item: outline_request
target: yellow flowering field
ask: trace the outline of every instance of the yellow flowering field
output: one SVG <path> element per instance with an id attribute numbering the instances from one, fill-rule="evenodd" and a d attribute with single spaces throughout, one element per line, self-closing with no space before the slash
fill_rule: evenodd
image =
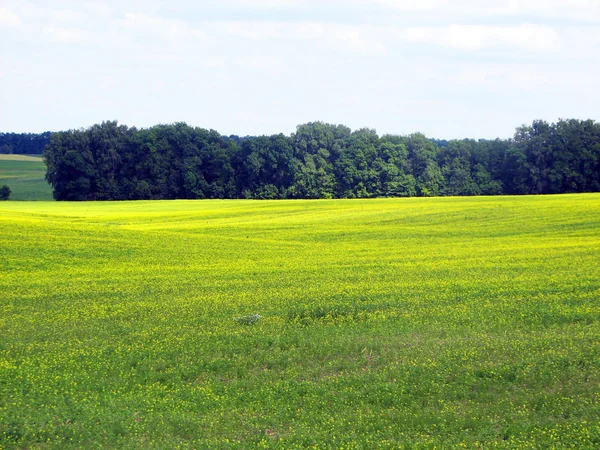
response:
<path id="1" fill-rule="evenodd" d="M 0 203 L 0 448 L 338 448 L 599 448 L 600 437 L 600 193 L 562 196 L 286 201 L 172 201 L 76 203 L 8 202 Z"/>

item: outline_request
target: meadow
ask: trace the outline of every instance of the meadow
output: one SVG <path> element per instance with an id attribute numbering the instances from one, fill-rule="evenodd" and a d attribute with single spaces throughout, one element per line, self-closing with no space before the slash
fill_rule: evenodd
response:
<path id="1" fill-rule="evenodd" d="M 600 435 L 600 193 L 552 196 L 432 198 L 300 201 L 158 201 L 86 203 L 8 202 L 0 204 L 0 448 L 338 448 L 599 448 Z M 236 320 L 258 314 L 259 320 Z"/>
<path id="2" fill-rule="evenodd" d="M 33 200 L 48 201 L 53 199 L 51 186 L 45 181 L 46 167 L 43 161 L 41 155 L 11 155 L 0 154 L 0 186 L 5 185 L 9 186 L 11 190 L 10 200 L 35 201 Z"/>

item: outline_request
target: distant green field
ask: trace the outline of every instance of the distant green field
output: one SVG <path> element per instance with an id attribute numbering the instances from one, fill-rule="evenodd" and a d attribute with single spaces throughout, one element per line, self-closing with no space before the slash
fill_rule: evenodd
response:
<path id="1" fill-rule="evenodd" d="M 7 202 L 0 204 L 0 447 L 5 448 L 461 448 L 599 448 L 600 436 L 600 194 L 555 196 L 297 201 L 172 201 L 103 203 Z M 260 315 L 253 325 L 236 317 Z"/>
<path id="2" fill-rule="evenodd" d="M 51 187 L 45 180 L 46 167 L 42 160 L 41 156 L 23 155 L 8 155 L 0 154 L 0 186 L 4 185 L 8 185 L 12 192 L 9 200 L 53 200 Z"/>

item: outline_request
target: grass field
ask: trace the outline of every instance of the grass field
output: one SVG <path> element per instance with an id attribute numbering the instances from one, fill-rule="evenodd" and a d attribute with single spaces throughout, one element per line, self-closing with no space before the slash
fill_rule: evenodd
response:
<path id="1" fill-rule="evenodd" d="M 8 155 L 0 154 L 0 186 L 4 185 L 8 185 L 12 192 L 9 200 L 27 200 L 31 201 L 35 200 L 46 201 L 53 199 L 51 187 L 45 180 L 46 167 L 42 160 L 41 156 L 21 155 Z"/>
<path id="2" fill-rule="evenodd" d="M 600 194 L 537 197 L 505 197 L 299 201 L 194 201 L 97 203 L 9 202 L 0 204 L 0 448 L 450 448 L 599 448 L 600 438 Z M 260 319 L 252 325 L 234 319 L 259 313 Z"/>

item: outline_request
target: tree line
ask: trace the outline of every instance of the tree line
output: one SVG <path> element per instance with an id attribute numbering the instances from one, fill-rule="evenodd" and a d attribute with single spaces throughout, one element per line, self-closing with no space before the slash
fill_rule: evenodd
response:
<path id="1" fill-rule="evenodd" d="M 551 124 L 540 120 L 518 128 L 513 139 L 435 141 L 419 133 L 404 136 L 390 135 L 378 136 L 375 130 L 366 128 L 353 131 L 348 127 L 317 122 L 300 125 L 294 134 L 250 137 L 224 136 L 215 131 L 192 127 L 184 123 L 160 125 L 145 129 L 131 128 L 111 120 L 85 129 L 54 133 L 44 151 L 47 172 L 46 179 L 52 186 L 56 200 L 106 200 L 240 198 L 268 199 L 303 198 L 347 198 L 524 194 L 545 194 L 600 191 L 600 123 L 570 119 Z"/>
<path id="2" fill-rule="evenodd" d="M 46 146 L 50 141 L 52 134 L 51 132 L 46 132 L 38 134 L 32 133 L 0 133 L 0 154 L 33 154 L 37 155 L 41 154 Z"/>

